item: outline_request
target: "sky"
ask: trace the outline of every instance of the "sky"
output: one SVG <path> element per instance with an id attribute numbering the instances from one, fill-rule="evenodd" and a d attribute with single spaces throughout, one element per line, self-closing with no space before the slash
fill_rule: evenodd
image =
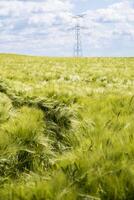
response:
<path id="1" fill-rule="evenodd" d="M 0 53 L 12 53 L 47 56 L 74 56 L 75 36 L 75 32 L 74 28 L 76 24 L 76 19 L 72 17 L 79 14 L 85 14 L 84 18 L 79 21 L 81 27 L 81 41 L 83 53 L 83 56 L 134 56 L 134 0 L 0 0 Z"/>

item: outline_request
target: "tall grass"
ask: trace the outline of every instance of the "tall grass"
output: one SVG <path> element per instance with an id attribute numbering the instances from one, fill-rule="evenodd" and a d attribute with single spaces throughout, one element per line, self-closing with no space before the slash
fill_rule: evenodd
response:
<path id="1" fill-rule="evenodd" d="M 11 55 L 0 55 L 0 73 L 1 77 L 0 84 L 0 200 L 60 200 L 134 200 L 134 138 L 133 134 L 134 128 L 133 122 L 134 118 L 134 102 L 133 91 L 134 87 L 133 74 L 133 58 L 94 58 L 90 59 L 86 58 L 77 60 L 64 58 L 48 58 L 30 57 Z"/>

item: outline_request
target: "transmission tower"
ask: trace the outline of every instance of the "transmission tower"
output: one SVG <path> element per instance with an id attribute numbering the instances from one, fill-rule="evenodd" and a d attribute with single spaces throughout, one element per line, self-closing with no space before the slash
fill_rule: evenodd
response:
<path id="1" fill-rule="evenodd" d="M 84 14 L 82 15 L 77 15 L 73 17 L 76 21 L 76 24 L 74 28 L 75 34 L 75 41 L 74 52 L 74 56 L 77 57 L 81 57 L 83 53 L 82 48 L 81 32 L 81 29 L 83 29 L 86 27 L 82 27 L 80 24 L 80 19 L 84 18 L 85 15 Z"/>
<path id="2" fill-rule="evenodd" d="M 82 14 L 78 15 L 74 15 L 76 16 L 71 15 L 67 15 L 71 18 L 75 20 L 75 25 L 74 25 L 71 27 L 65 30 L 66 29 L 62 28 L 61 29 L 62 25 L 61 23 L 55 23 L 52 25 L 60 27 L 61 30 L 65 32 L 67 31 L 71 31 L 74 30 L 75 41 L 74 48 L 74 55 L 75 57 L 79 57 L 83 56 L 82 43 L 81 34 L 81 30 L 84 29 L 88 29 L 87 27 L 83 27 L 81 24 L 81 19 L 83 19 L 84 18 L 86 14 Z"/>

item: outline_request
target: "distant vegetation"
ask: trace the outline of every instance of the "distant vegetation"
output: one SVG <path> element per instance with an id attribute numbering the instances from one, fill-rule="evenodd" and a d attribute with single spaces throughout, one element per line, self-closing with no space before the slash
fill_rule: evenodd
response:
<path id="1" fill-rule="evenodd" d="M 8 55 L 1 54 L 0 57 L 0 200 L 134 200 L 134 58 L 83 58 L 79 59 L 73 58 L 50 58 Z"/>

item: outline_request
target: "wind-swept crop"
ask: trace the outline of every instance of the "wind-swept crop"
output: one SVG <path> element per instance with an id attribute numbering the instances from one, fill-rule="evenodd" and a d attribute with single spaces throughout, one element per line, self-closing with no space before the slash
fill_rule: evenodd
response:
<path id="1" fill-rule="evenodd" d="M 134 82 L 133 78 L 134 58 L 85 58 L 81 59 L 69 58 L 48 58 L 30 57 L 11 55 L 0 55 L 0 160 L 0 200 L 95 200 L 134 200 L 134 127 L 133 123 L 134 119 Z"/>

